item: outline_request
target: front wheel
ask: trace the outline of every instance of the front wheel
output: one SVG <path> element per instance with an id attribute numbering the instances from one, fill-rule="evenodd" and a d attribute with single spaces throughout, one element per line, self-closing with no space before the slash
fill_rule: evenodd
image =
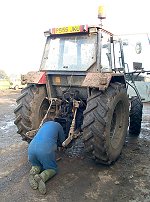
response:
<path id="1" fill-rule="evenodd" d="M 140 134 L 141 128 L 142 116 L 143 104 L 137 96 L 133 97 L 131 99 L 130 113 L 129 115 L 130 119 L 129 130 L 129 134 L 132 136 L 138 136 Z"/>
<path id="2" fill-rule="evenodd" d="M 128 125 L 129 111 L 129 103 L 127 94 L 126 89 L 123 84 L 115 83 L 116 84 L 111 84 L 105 92 L 98 91 L 98 90 L 94 91 L 87 101 L 87 107 L 84 112 L 83 133 L 83 140 L 85 144 L 85 149 L 88 155 L 94 159 L 97 162 L 105 164 L 110 164 L 114 161 L 116 161 L 120 154 L 124 143 L 127 132 Z"/>

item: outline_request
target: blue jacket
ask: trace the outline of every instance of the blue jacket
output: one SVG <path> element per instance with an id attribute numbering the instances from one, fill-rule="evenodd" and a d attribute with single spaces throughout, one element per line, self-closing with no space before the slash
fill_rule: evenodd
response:
<path id="1" fill-rule="evenodd" d="M 43 124 L 33 139 L 30 143 L 28 149 L 28 154 L 29 160 L 32 164 L 34 167 L 37 163 L 37 167 L 40 164 L 43 168 L 44 169 L 49 169 L 51 168 L 56 169 L 57 165 L 56 166 L 55 153 L 56 149 L 57 151 L 58 141 L 60 145 L 65 139 L 65 135 L 62 127 L 59 123 L 52 121 L 48 121 Z"/>

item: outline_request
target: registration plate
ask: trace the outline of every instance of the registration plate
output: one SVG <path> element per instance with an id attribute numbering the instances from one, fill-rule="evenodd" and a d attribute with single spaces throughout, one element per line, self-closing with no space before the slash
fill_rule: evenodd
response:
<path id="1" fill-rule="evenodd" d="M 64 34 L 71 33 L 84 32 L 88 30 L 85 30 L 84 26 L 82 25 L 77 25 L 75 26 L 61 27 L 57 28 L 53 28 L 51 32 L 51 34 Z"/>

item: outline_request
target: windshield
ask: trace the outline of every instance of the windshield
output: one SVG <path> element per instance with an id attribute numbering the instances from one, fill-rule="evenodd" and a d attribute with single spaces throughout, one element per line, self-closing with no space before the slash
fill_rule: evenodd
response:
<path id="1" fill-rule="evenodd" d="M 96 50 L 97 36 L 98 35 L 95 34 L 91 35 L 80 35 L 76 36 L 74 35 L 70 36 L 53 37 L 48 37 L 41 66 L 41 69 L 46 70 L 57 70 L 62 71 L 66 70 L 71 71 L 84 71 L 86 70 L 96 62 Z"/>

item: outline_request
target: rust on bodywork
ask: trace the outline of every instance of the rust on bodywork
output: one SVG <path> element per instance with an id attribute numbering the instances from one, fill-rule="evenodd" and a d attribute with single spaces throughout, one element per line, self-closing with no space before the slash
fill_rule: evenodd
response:
<path id="1" fill-rule="evenodd" d="M 87 73 L 87 74 L 82 84 L 83 87 L 92 87 L 99 88 L 99 90 L 105 90 L 109 85 L 109 84 L 113 77 L 114 79 L 115 80 L 119 82 L 120 79 L 121 81 L 121 83 L 125 83 L 124 80 L 124 75 L 120 73 Z"/>

